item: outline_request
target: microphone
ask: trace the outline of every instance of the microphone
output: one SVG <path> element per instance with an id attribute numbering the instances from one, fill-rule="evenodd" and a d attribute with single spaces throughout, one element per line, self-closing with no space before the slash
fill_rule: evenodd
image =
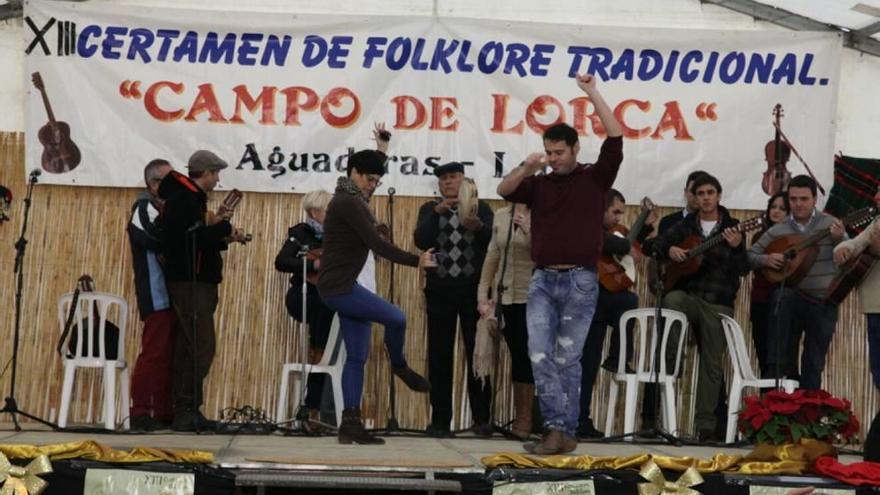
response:
<path id="1" fill-rule="evenodd" d="M 35 183 L 36 181 L 37 183 L 37 179 L 42 173 L 43 172 L 39 169 L 35 169 L 30 172 L 29 177 L 30 181 Z"/>
<path id="2" fill-rule="evenodd" d="M 396 193 L 396 191 L 394 187 L 389 187 L 388 190 L 388 195 L 390 196 L 394 196 Z"/>

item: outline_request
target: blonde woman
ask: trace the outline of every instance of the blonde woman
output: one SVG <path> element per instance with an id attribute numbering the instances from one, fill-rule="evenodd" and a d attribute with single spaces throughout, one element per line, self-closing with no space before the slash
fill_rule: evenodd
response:
<path id="1" fill-rule="evenodd" d="M 532 426 L 532 411 L 534 395 L 534 380 L 528 353 L 528 337 L 526 321 L 526 304 L 528 296 L 528 287 L 534 266 L 530 254 L 530 211 L 525 204 L 517 204 L 496 210 L 493 224 L 492 236 L 482 270 L 478 291 L 478 311 L 483 318 L 495 314 L 496 306 L 500 302 L 504 322 L 503 333 L 511 355 L 511 370 L 514 392 L 515 417 L 511 429 L 512 434 L 524 440 L 530 435 Z M 499 285 L 505 287 L 500 299 L 497 294 Z"/>
<path id="2" fill-rule="evenodd" d="M 323 244 L 324 221 L 327 207 L 332 197 L 328 191 L 316 190 L 305 194 L 302 203 L 302 210 L 306 220 L 288 229 L 288 238 L 275 259 L 275 266 L 278 271 L 291 274 L 290 282 L 285 301 L 288 313 L 302 323 L 303 300 L 302 302 L 303 264 L 301 248 L 307 245 L 311 254 L 307 256 L 306 267 L 307 288 L 306 295 L 306 317 L 308 321 L 309 337 L 309 362 L 314 364 L 320 360 L 328 339 L 329 332 L 335 312 L 323 303 L 313 282 L 320 266 L 320 260 L 318 256 Z M 321 433 L 326 430 L 319 422 L 320 400 L 326 374 L 309 374 L 305 404 L 308 410 L 309 420 L 303 425 L 306 430 L 315 433 Z"/>

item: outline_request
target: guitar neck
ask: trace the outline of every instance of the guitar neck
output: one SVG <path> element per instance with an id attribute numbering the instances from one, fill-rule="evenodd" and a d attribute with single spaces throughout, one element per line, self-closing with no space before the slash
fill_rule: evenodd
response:
<path id="1" fill-rule="evenodd" d="M 643 209 L 633 224 L 626 238 L 631 244 L 637 239 L 651 210 L 647 209 Z"/>
<path id="2" fill-rule="evenodd" d="M 698 246 L 689 250 L 687 254 L 687 258 L 693 258 L 701 255 L 719 244 L 724 240 L 723 235 L 720 233 L 715 235 L 704 241 Z"/>
<path id="3" fill-rule="evenodd" d="M 797 251 L 804 249 L 815 244 L 819 242 L 826 237 L 830 235 L 830 228 L 824 228 L 811 235 L 791 248 L 792 250 Z"/>
<path id="4" fill-rule="evenodd" d="M 721 231 L 703 242 L 698 246 L 689 250 L 687 254 L 688 259 L 701 255 L 719 244 L 725 240 Z M 755 228 L 754 219 L 737 224 L 734 228 L 738 233 L 744 233 Z"/>
<path id="5" fill-rule="evenodd" d="M 43 88 L 39 88 L 45 108 L 47 112 L 50 123 L 55 124 L 55 119 L 54 114 L 45 89 Z"/>

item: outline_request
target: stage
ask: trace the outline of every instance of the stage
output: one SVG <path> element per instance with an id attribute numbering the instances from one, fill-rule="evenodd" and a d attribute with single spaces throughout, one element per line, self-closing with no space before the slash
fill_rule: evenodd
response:
<path id="1" fill-rule="evenodd" d="M 280 434 L 254 435 L 189 434 L 165 432 L 146 434 L 81 433 L 42 431 L 27 423 L 27 431 L 15 432 L 10 425 L 1 425 L 0 440 L 1 445 L 52 445 L 86 441 L 94 441 L 111 448 L 129 451 L 137 447 L 174 450 L 201 450 L 213 454 L 214 462 L 207 464 L 139 463 L 108 463 L 81 459 L 53 460 L 54 473 L 42 477 L 51 483 L 46 493 L 84 493 L 86 473 L 90 470 L 121 469 L 158 474 L 173 473 L 191 474 L 197 493 L 287 493 L 291 491 L 325 493 L 493 493 L 493 484 L 513 486 L 520 482 L 593 480 L 595 493 L 633 493 L 640 479 L 635 469 L 590 471 L 583 470 L 486 468 L 480 459 L 499 453 L 522 453 L 521 443 L 497 437 L 482 440 L 465 433 L 453 439 L 437 439 L 420 436 L 390 435 L 383 446 L 339 445 L 333 436 L 316 437 L 286 436 Z M 718 453 L 746 455 L 750 448 L 692 446 L 680 447 L 657 443 L 582 443 L 573 454 L 595 456 L 629 456 L 643 454 L 707 459 Z M 756 483 L 755 477 L 732 474 L 705 474 L 705 484 L 698 489 L 704 493 L 749 493 L 749 486 Z M 772 486 L 822 485 L 828 488 L 846 488 L 832 480 L 797 476 L 760 476 L 757 483 Z M 845 464 L 860 461 L 860 457 L 842 455 L 839 460 Z M 667 479 L 676 479 L 679 473 L 668 473 Z M 562 493 L 586 493 L 581 490 Z"/>

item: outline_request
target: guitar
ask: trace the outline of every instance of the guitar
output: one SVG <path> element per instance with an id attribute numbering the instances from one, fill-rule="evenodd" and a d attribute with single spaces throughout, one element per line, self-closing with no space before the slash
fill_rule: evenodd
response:
<path id="1" fill-rule="evenodd" d="M 635 261 L 630 254 L 622 256 L 602 255 L 597 263 L 597 271 L 600 284 L 607 290 L 611 292 L 618 292 L 629 289 L 635 284 L 636 270 Z M 612 229 L 612 233 L 620 237 L 625 237 L 630 243 L 638 249 L 636 240 L 648 217 L 655 206 L 649 198 L 645 196 L 640 203 L 641 210 L 630 230 L 620 224 Z"/>
<path id="2" fill-rule="evenodd" d="M 72 171 L 80 164 L 81 158 L 80 150 L 71 139 L 69 126 L 66 122 L 56 120 L 42 79 L 39 72 L 34 72 L 32 76 L 32 81 L 35 87 L 40 91 L 45 108 L 48 115 L 49 122 L 40 128 L 38 132 L 38 139 L 44 148 L 41 158 L 41 167 L 49 173 L 62 173 Z"/>
<path id="3" fill-rule="evenodd" d="M 667 263 L 663 280 L 663 291 L 670 291 L 680 279 L 695 274 L 700 268 L 704 253 L 725 241 L 722 231 L 704 240 L 698 235 L 691 235 L 678 245 L 679 248 L 687 250 L 686 259 L 680 262 L 671 261 Z M 764 220 L 760 216 L 743 221 L 733 227 L 737 232 L 744 233 L 755 230 L 762 226 Z M 649 269 L 649 287 L 655 287 L 657 269 Z M 651 262 L 656 263 L 652 258 Z"/>
<path id="4" fill-rule="evenodd" d="M 870 271 L 878 257 L 871 252 L 869 247 L 859 256 L 849 260 L 841 266 L 831 283 L 826 294 L 825 301 L 836 305 L 841 303 L 845 299 L 852 289 L 859 285 Z"/>
<path id="5" fill-rule="evenodd" d="M 819 250 L 816 244 L 830 235 L 830 228 L 824 228 L 808 236 L 801 234 L 789 234 L 776 239 L 766 246 L 765 254 L 781 253 L 785 255 L 788 260 L 783 271 L 766 267 L 762 268 L 762 273 L 767 280 L 773 284 L 778 284 L 785 280 L 787 285 L 793 286 L 798 284 L 807 274 L 818 256 Z M 855 211 L 841 220 L 846 228 L 855 227 L 863 225 L 873 220 L 878 213 L 876 207 L 872 206 Z"/>
<path id="6" fill-rule="evenodd" d="M 90 275 L 84 274 L 78 280 L 74 290 L 62 333 L 57 343 L 56 350 L 59 355 L 63 355 L 63 348 L 72 327 L 74 321 L 74 317 L 78 308 L 79 298 L 80 292 L 92 292 L 96 291 L 94 282 Z"/>

